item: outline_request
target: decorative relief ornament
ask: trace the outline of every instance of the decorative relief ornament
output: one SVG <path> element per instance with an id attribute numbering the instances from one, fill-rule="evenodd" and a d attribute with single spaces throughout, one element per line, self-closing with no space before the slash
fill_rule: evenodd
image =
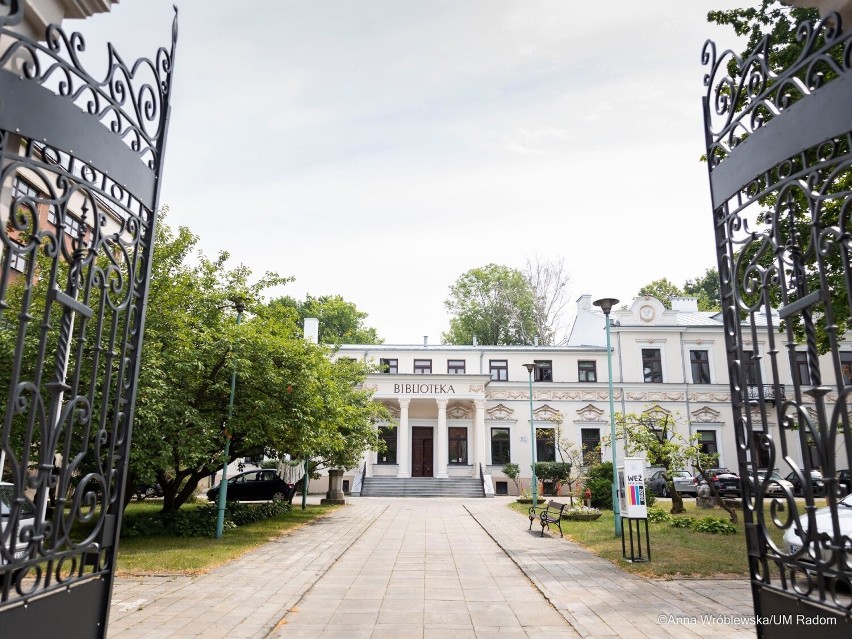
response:
<path id="1" fill-rule="evenodd" d="M 692 413 L 695 421 L 704 423 L 713 422 L 720 422 L 719 418 L 720 412 L 707 406 L 704 406 Z"/>
<path id="2" fill-rule="evenodd" d="M 595 422 L 606 422 L 606 420 L 603 416 L 605 412 L 589 403 L 588 405 L 576 411 L 578 415 L 579 419 L 574 421 Z"/>
<path id="3" fill-rule="evenodd" d="M 469 408 L 463 405 L 455 404 L 447 409 L 447 417 L 451 419 L 470 419 L 471 415 L 471 412 Z"/>
<path id="4" fill-rule="evenodd" d="M 654 308 L 649 305 L 643 305 L 639 310 L 639 316 L 642 321 L 647 322 L 652 322 L 654 319 L 656 314 Z"/>
<path id="5" fill-rule="evenodd" d="M 472 393 L 482 393 L 484 390 L 484 385 L 480 384 L 477 384 L 473 385 L 469 385 L 469 392 Z"/>
<path id="6" fill-rule="evenodd" d="M 363 387 L 364 390 L 367 390 L 375 392 L 379 389 L 377 384 L 364 384 Z"/>
<path id="7" fill-rule="evenodd" d="M 683 392 L 651 392 L 631 391 L 626 393 L 627 399 L 633 401 L 682 401 L 686 398 Z"/>
<path id="8" fill-rule="evenodd" d="M 498 404 L 498 405 L 487 410 L 488 415 L 489 419 L 496 420 L 508 420 L 513 415 L 514 411 L 502 404 Z"/>
<path id="9" fill-rule="evenodd" d="M 564 419 L 562 413 L 545 404 L 537 409 L 534 410 L 534 419 L 541 421 L 549 421 L 560 422 Z"/>

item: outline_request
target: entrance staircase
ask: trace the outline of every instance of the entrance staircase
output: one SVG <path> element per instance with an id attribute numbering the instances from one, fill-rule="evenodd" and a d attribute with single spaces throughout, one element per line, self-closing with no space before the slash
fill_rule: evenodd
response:
<path id="1" fill-rule="evenodd" d="M 477 478 L 444 478 L 422 477 L 407 478 L 385 477 L 371 477 L 365 479 L 360 493 L 362 497 L 444 497 L 485 498 L 482 482 Z"/>

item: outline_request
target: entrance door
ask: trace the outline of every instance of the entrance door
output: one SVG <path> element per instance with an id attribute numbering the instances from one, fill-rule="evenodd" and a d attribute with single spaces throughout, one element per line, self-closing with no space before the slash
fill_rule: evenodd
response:
<path id="1" fill-rule="evenodd" d="M 433 477 L 433 435 L 432 428 L 428 427 L 412 427 L 412 477 Z"/>

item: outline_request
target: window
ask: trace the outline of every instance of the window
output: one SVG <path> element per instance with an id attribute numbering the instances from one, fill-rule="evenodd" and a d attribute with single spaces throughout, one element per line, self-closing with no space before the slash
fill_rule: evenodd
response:
<path id="1" fill-rule="evenodd" d="M 709 355 L 707 350 L 690 350 L 690 359 L 692 375 L 692 382 L 695 384 L 707 384 L 711 383 L 710 378 L 710 374 Z"/>
<path id="2" fill-rule="evenodd" d="M 385 451 L 378 453 L 378 464 L 397 464 L 397 440 L 396 429 L 386 426 L 381 426 L 379 429 L 379 438 L 385 445 Z"/>
<path id="3" fill-rule="evenodd" d="M 490 373 L 492 381 L 508 381 L 508 365 L 507 360 L 489 360 L 490 366 Z"/>
<path id="4" fill-rule="evenodd" d="M 467 464 L 467 428 L 463 427 L 448 427 L 449 449 L 449 464 Z"/>
<path id="5" fill-rule="evenodd" d="M 495 495 L 508 495 L 508 482 L 504 481 L 495 481 Z"/>
<path id="6" fill-rule="evenodd" d="M 432 370 L 432 361 L 429 359 L 414 359 L 414 374 L 431 374 Z"/>
<path id="7" fill-rule="evenodd" d="M 552 361 L 546 360 L 535 360 L 534 362 L 536 366 L 534 373 L 534 380 L 537 382 L 552 382 Z"/>
<path id="8" fill-rule="evenodd" d="M 80 237 L 81 233 L 85 237 L 85 231 L 83 228 L 81 220 L 69 214 L 65 215 L 65 221 L 66 227 L 65 232 L 69 235 L 74 238 Z"/>
<path id="9" fill-rule="evenodd" d="M 659 349 L 642 349 L 642 358 L 644 382 L 649 383 L 662 383 L 663 379 L 662 373 L 661 352 Z"/>
<path id="10" fill-rule="evenodd" d="M 793 373 L 794 379 L 800 385 L 810 385 L 810 377 L 807 356 L 807 352 L 795 352 L 795 368 Z"/>
<path id="11" fill-rule="evenodd" d="M 741 365 L 744 377 L 745 385 L 757 385 L 757 362 L 753 359 L 754 355 L 754 352 L 750 350 L 744 350 Z"/>
<path id="12" fill-rule="evenodd" d="M 465 374 L 465 370 L 466 364 L 465 360 L 454 360 L 450 359 L 452 360 L 448 360 L 447 366 L 447 370 L 448 374 L 453 375 L 461 375 Z"/>
<path id="13" fill-rule="evenodd" d="M 502 464 L 510 463 L 510 430 L 507 428 L 491 428 L 491 462 L 493 465 Z"/>
<path id="14" fill-rule="evenodd" d="M 713 454 L 718 453 L 718 447 L 715 430 L 698 430 L 697 433 L 700 437 L 699 444 L 701 453 L 706 454 Z"/>
<path id="15" fill-rule="evenodd" d="M 388 374 L 398 374 L 398 359 L 392 359 L 380 358 L 380 364 L 381 372 Z"/>
<path id="16" fill-rule="evenodd" d="M 536 428 L 536 462 L 555 461 L 555 452 L 554 429 L 550 428 Z"/>
<path id="17" fill-rule="evenodd" d="M 11 269 L 20 272 L 24 272 L 26 269 L 27 261 L 26 257 L 18 253 L 14 252 L 10 252 L 9 259 Z"/>
<path id="18" fill-rule="evenodd" d="M 852 385 L 852 352 L 840 352 L 840 356 L 841 374 L 844 385 Z"/>
<path id="19" fill-rule="evenodd" d="M 591 360 L 586 361 L 582 360 L 578 362 L 578 376 L 579 382 L 596 382 L 596 362 Z"/>
<path id="20" fill-rule="evenodd" d="M 581 431 L 581 441 L 583 465 L 592 465 L 601 461 L 601 452 L 598 448 L 600 443 L 600 431 L 596 428 L 583 428 Z"/>

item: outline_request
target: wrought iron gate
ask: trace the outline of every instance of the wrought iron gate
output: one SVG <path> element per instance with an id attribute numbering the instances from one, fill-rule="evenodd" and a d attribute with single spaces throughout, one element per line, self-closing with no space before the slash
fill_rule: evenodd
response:
<path id="1" fill-rule="evenodd" d="M 0 429 L 0 627 L 2 636 L 105 637 L 129 451 L 172 77 L 176 31 L 176 20 L 170 50 L 159 49 L 155 59 L 126 64 L 110 45 L 106 77 L 98 80 L 87 72 L 79 58 L 86 45 L 79 33 L 67 34 L 55 25 L 48 28 L 42 43 L 18 34 L 24 8 L 15 0 L 1 0 L 0 5 L 0 293 L 0 386 L 4 393 Z"/>
<path id="2" fill-rule="evenodd" d="M 798 33 L 803 52 L 787 69 L 773 69 L 768 55 L 772 43 L 766 40 L 745 60 L 728 51 L 718 55 L 714 42 L 706 43 L 702 60 L 706 66 L 705 133 L 734 420 L 741 478 L 750 568 L 756 614 L 767 622 L 757 625 L 760 637 L 799 636 L 808 620 L 821 622 L 819 636 L 848 636 L 852 630 L 852 558 L 851 496 L 852 440 L 850 412 L 852 391 L 852 340 L 849 335 L 852 288 L 852 31 L 843 32 L 836 13 L 819 23 L 801 25 Z M 762 468 L 777 469 L 792 480 L 794 488 L 758 470 Z"/>

